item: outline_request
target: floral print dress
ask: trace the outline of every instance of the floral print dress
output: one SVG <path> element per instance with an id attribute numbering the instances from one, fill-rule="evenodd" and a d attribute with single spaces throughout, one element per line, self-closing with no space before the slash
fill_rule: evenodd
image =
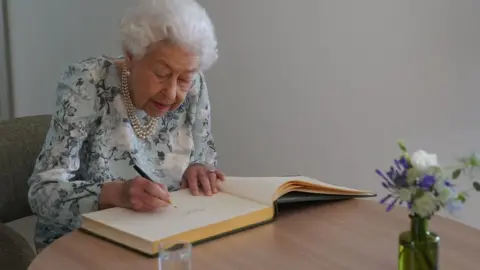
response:
<path id="1" fill-rule="evenodd" d="M 37 159 L 33 174 L 28 181 L 29 187 L 28 197 L 31 208 L 38 218 L 35 233 L 35 242 L 37 249 L 42 249 L 63 235 L 79 227 L 82 214 L 97 210 L 100 191 L 104 182 L 115 180 L 130 180 L 138 175 L 131 165 L 136 164 L 146 172 L 153 180 L 165 184 L 170 191 L 179 189 L 183 172 L 191 163 L 201 163 L 211 166 L 216 166 L 216 153 L 210 127 L 210 106 L 208 94 L 203 75 L 199 72 L 183 104 L 176 110 L 168 113 L 159 119 L 155 134 L 144 140 L 137 138 L 128 119 L 120 89 L 120 77 L 113 59 L 105 57 L 92 57 L 69 66 L 62 75 L 57 87 L 56 107 L 44 145 Z M 146 121 L 145 112 L 138 110 L 137 117 Z"/>

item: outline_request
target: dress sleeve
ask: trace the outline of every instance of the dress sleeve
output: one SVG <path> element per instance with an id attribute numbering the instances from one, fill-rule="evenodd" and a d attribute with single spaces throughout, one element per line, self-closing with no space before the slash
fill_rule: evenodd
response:
<path id="1" fill-rule="evenodd" d="M 88 135 L 90 126 L 96 120 L 96 89 L 94 81 L 90 72 L 79 64 L 69 66 L 62 75 L 58 84 L 56 106 L 44 144 L 36 162 L 32 176 L 28 180 L 29 189 L 28 198 L 32 211 L 40 218 L 46 219 L 56 223 L 64 224 L 68 227 L 73 227 L 81 214 L 97 209 L 98 205 L 98 199 L 102 184 L 93 180 L 77 179 L 76 173 L 80 167 L 80 161 L 79 156 L 81 147 Z"/>
<path id="2" fill-rule="evenodd" d="M 203 74 L 200 74 L 199 81 L 199 86 L 197 106 L 193 127 L 193 140 L 194 144 L 193 159 L 192 163 L 201 163 L 210 166 L 217 167 L 217 154 L 211 129 L 211 109 L 207 86 Z"/>

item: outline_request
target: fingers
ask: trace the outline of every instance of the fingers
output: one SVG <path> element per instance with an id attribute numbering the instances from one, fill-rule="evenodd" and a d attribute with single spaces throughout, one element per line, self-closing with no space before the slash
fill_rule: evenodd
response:
<path id="1" fill-rule="evenodd" d="M 194 196 L 198 196 L 199 194 L 199 187 L 198 170 L 194 169 L 192 169 L 187 172 L 186 178 L 188 186 L 189 189 Z"/>
<path id="2" fill-rule="evenodd" d="M 168 192 L 166 188 L 162 184 L 156 183 L 149 181 L 142 183 L 144 192 L 150 195 L 166 202 L 168 202 L 168 201 L 170 197 Z"/>
<path id="3" fill-rule="evenodd" d="M 188 185 L 190 190 L 192 194 L 196 196 L 200 194 L 200 186 L 206 195 L 211 196 L 212 194 L 212 190 L 210 184 L 210 180 L 206 171 L 203 167 L 197 167 L 194 169 L 190 171 L 192 172 L 188 174 Z"/>
<path id="4" fill-rule="evenodd" d="M 154 203 L 147 202 L 150 204 L 147 204 L 144 200 L 143 195 L 144 197 L 144 193 L 141 189 L 137 188 L 132 188 L 130 192 L 129 200 L 130 208 L 131 208 L 136 211 L 149 211 L 153 210 L 154 206 Z"/>
<path id="5" fill-rule="evenodd" d="M 184 178 L 182 178 L 181 184 L 180 188 L 183 189 L 188 188 L 188 181 Z"/>
<path id="6" fill-rule="evenodd" d="M 207 170 L 203 169 L 198 169 L 200 170 L 197 170 L 198 179 L 202 187 L 202 189 L 207 196 L 211 196 L 212 194 L 212 188 L 208 174 L 209 174 Z"/>
<path id="7" fill-rule="evenodd" d="M 168 188 L 163 184 L 159 183 L 153 183 L 160 187 L 163 191 L 167 193 L 167 196 L 169 196 L 168 192 Z"/>
<path id="8" fill-rule="evenodd" d="M 159 203 L 158 204 L 150 202 L 146 202 L 140 197 L 134 197 L 136 198 L 132 198 L 132 209 L 136 211 L 146 212 L 153 211 L 159 208 L 159 207 L 163 205 Z"/>
<path id="9" fill-rule="evenodd" d="M 152 182 L 146 179 L 138 177 L 130 181 L 128 195 L 131 207 L 132 208 L 137 211 L 150 211 L 158 209 L 160 207 L 168 205 L 169 198 L 169 194 L 167 189 L 164 185 Z"/>
<path id="10" fill-rule="evenodd" d="M 221 171 L 217 170 L 215 170 L 215 171 L 217 178 L 221 180 L 221 181 L 225 181 L 225 176 Z"/>
<path id="11" fill-rule="evenodd" d="M 138 198 L 148 209 L 153 210 L 159 208 L 159 207 L 168 205 L 168 202 L 166 201 L 153 196 L 147 192 L 144 192 L 140 194 Z"/>
<path id="12" fill-rule="evenodd" d="M 209 183 L 211 187 L 212 191 L 214 194 L 218 192 L 219 187 L 218 186 L 218 180 L 217 175 L 215 171 L 210 171 L 210 170 L 208 171 Z"/>
<path id="13" fill-rule="evenodd" d="M 225 177 L 223 173 L 218 170 L 214 169 L 209 169 L 205 166 L 196 164 L 191 166 L 185 171 L 181 185 L 181 188 L 186 188 L 188 187 L 192 194 L 196 196 L 200 194 L 200 189 L 206 194 L 204 195 L 210 196 L 216 193 L 220 190 L 219 181 L 225 181 Z"/>

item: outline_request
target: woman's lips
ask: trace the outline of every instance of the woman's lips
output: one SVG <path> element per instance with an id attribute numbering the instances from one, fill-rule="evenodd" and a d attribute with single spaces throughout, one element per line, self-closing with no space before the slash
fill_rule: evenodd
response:
<path id="1" fill-rule="evenodd" d="M 163 111 L 167 111 L 170 107 L 172 105 L 168 105 L 153 101 L 152 102 L 153 104 L 158 110 Z"/>

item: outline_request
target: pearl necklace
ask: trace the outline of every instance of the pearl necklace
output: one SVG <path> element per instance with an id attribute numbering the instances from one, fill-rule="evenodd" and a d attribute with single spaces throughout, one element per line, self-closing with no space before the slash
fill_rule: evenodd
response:
<path id="1" fill-rule="evenodd" d="M 135 133 L 139 138 L 144 140 L 148 137 L 152 135 L 156 128 L 157 123 L 158 119 L 153 117 L 148 116 L 148 120 L 146 125 L 142 125 L 140 121 L 136 115 L 135 110 L 128 87 L 128 78 L 130 73 L 124 65 L 122 70 L 121 83 L 121 91 L 124 98 L 128 117 L 130 120 L 133 129 Z"/>

